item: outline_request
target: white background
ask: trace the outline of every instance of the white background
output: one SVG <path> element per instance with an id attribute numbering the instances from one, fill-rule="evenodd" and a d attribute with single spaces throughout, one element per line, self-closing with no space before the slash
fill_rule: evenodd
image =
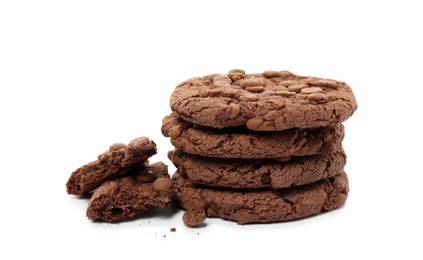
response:
<path id="1" fill-rule="evenodd" d="M 422 148 L 423 58 L 422 9 L 417 1 L 255 1 L 0 1 L 0 152 L 1 168 L 0 259 L 42 258 L 71 259 L 144 259 L 148 257 L 185 257 L 199 259 L 225 258 L 240 259 L 244 257 L 259 259 L 277 258 L 354 259 L 365 257 L 404 259 L 422 259 Z M 316 217 L 288 223 L 240 226 L 233 222 L 208 219 L 202 229 L 187 229 L 181 221 L 182 211 L 153 211 L 136 220 L 115 225 L 93 223 L 84 216 L 88 200 L 66 195 L 65 184 L 72 170 L 92 160 L 114 142 L 127 142 L 138 136 L 148 136 L 157 143 L 159 151 L 152 161 L 162 160 L 171 165 L 165 153 L 173 146 L 160 133 L 161 119 L 170 112 L 169 99 L 174 87 L 187 78 L 218 72 L 224 73 L 233 68 L 242 68 L 249 72 L 286 69 L 298 74 L 333 78 L 347 82 L 354 89 L 360 109 L 346 122 L 346 137 L 344 143 L 348 156 L 347 172 L 350 179 L 351 191 L 348 201 L 342 209 Z M 176 226 L 175 234 L 168 230 Z"/>

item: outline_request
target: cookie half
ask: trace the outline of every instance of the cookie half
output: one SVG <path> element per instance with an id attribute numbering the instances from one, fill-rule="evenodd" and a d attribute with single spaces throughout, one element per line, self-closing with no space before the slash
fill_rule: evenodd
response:
<path id="1" fill-rule="evenodd" d="M 185 153 L 179 150 L 170 151 L 168 155 L 177 168 L 179 174 L 186 175 L 189 180 L 195 183 L 216 187 L 223 187 L 241 189 L 269 188 L 273 189 L 288 188 L 292 186 L 298 186 L 314 182 L 334 176 L 342 172 L 346 163 L 346 155 L 341 147 L 339 151 L 328 155 L 319 155 L 304 157 L 294 157 L 284 161 L 269 159 L 226 159 L 205 157 L 197 156 Z"/>
<path id="2" fill-rule="evenodd" d="M 166 208 L 172 201 L 173 194 L 172 185 L 172 181 L 169 176 L 167 170 L 167 166 L 161 162 L 149 165 L 147 164 L 133 169 L 128 172 L 126 176 L 107 181 L 96 190 L 90 200 L 87 210 L 87 215 L 91 220 L 98 221 L 115 222 L 136 216 L 153 208 Z"/>
<path id="3" fill-rule="evenodd" d="M 204 156 L 222 158 L 243 158 L 247 159 L 270 158 L 284 158 L 294 156 L 304 156 L 320 154 L 329 154 L 335 152 L 340 145 L 344 135 L 344 128 L 342 124 L 335 125 L 331 127 L 308 129 L 293 129 L 276 132 L 258 132 L 249 130 L 244 127 L 233 128 L 217 129 L 195 126 L 181 119 L 174 113 L 164 118 L 162 124 L 162 133 L 166 136 L 170 138 L 173 145 L 184 152 Z"/>
<path id="4" fill-rule="evenodd" d="M 183 219 L 187 226 L 199 226 L 206 217 L 218 217 L 224 219 L 236 221 L 240 224 L 255 223 L 265 223 L 287 221 L 315 215 L 337 208 L 344 204 L 347 198 L 349 189 L 347 176 L 344 172 L 333 177 L 310 184 L 287 189 L 273 190 L 238 190 L 210 188 L 194 184 L 187 179 L 181 176 L 177 176 L 174 183 L 177 199 L 181 207 L 186 210 Z"/>
<path id="5" fill-rule="evenodd" d="M 68 194 L 81 195 L 90 191 L 98 187 L 103 183 L 120 173 L 134 166 L 142 164 L 151 156 L 156 153 L 156 146 L 154 142 L 145 137 L 141 137 L 133 140 L 127 145 L 119 143 L 111 145 L 107 151 L 99 155 L 97 160 L 87 164 L 79 168 L 72 173 L 66 185 Z"/>
<path id="6" fill-rule="evenodd" d="M 242 70 L 232 70 L 227 75 L 215 74 L 192 78 L 178 85 L 173 92 L 170 102 L 172 110 L 185 120 L 193 123 L 216 128 L 243 126 L 256 131 L 280 131 L 293 128 L 310 128 L 331 126 L 342 122 L 352 115 L 357 108 L 356 99 L 350 87 L 345 83 L 329 79 L 296 75 L 287 71 L 270 71 L 254 74 L 247 74 Z"/>

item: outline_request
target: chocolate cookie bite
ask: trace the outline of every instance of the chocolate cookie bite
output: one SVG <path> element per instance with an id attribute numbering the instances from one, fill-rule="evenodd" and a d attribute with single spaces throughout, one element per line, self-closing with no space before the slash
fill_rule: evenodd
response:
<path id="1" fill-rule="evenodd" d="M 125 176 L 107 181 L 96 190 L 90 200 L 87 210 L 87 217 L 95 221 L 115 222 L 124 220 L 138 215 L 153 208 L 165 208 L 169 206 L 172 201 L 173 193 L 173 185 L 167 170 L 167 166 L 161 162 L 150 164 L 145 164 L 129 171 Z"/>
<path id="2" fill-rule="evenodd" d="M 146 137 L 141 137 L 131 141 L 128 145 L 121 143 L 117 143 L 110 146 L 108 150 L 98 155 L 98 159 L 83 166 L 75 170 L 71 175 L 66 185 L 68 194 L 77 195 L 82 195 L 98 187 L 103 183 L 130 168 L 142 164 L 147 161 L 148 158 L 156 153 L 156 144 Z"/>

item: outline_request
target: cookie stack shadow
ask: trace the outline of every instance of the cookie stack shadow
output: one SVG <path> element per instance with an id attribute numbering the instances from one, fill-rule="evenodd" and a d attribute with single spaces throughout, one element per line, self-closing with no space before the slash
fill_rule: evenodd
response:
<path id="1" fill-rule="evenodd" d="M 357 107 L 353 93 L 346 83 L 333 80 L 295 75 L 287 71 L 269 71 L 253 74 L 247 74 L 242 70 L 232 70 L 227 75 L 215 74 L 190 79 L 177 86 L 172 95 L 170 103 L 173 113 L 163 119 L 162 133 L 169 138 L 176 149 L 168 153 L 169 157 L 178 170 L 173 176 L 176 199 L 185 212 L 183 218 L 185 224 L 191 227 L 200 226 L 208 216 L 236 221 L 240 224 L 277 222 L 297 219 L 315 215 L 340 207 L 347 199 L 349 188 L 347 176 L 344 171 L 346 156 L 342 147 L 344 128 L 342 122 L 352 115 Z"/>

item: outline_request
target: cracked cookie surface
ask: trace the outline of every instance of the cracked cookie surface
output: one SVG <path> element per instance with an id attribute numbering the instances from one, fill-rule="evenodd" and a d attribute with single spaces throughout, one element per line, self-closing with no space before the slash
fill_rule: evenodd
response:
<path id="1" fill-rule="evenodd" d="M 284 161 L 269 159 L 228 159 L 204 157 L 187 154 L 179 150 L 175 150 L 168 153 L 169 157 L 176 167 L 179 174 L 186 175 L 189 180 L 195 183 L 215 187 L 224 187 L 237 189 L 246 188 L 250 189 L 265 188 L 278 189 L 307 184 L 334 176 L 341 173 L 346 163 L 346 156 L 342 148 L 338 148 L 339 151 L 328 155 L 319 155 L 304 157 L 298 157 L 288 158 Z"/>
<path id="2" fill-rule="evenodd" d="M 339 147 L 344 136 L 344 128 L 342 124 L 335 125 L 331 127 L 308 129 L 293 129 L 277 132 L 266 132 L 250 131 L 244 127 L 219 129 L 208 128 L 199 126 L 195 126 L 181 119 L 174 113 L 165 117 L 162 124 L 162 133 L 166 136 L 170 138 L 173 145 L 184 152 L 204 156 L 222 158 L 242 158 L 246 159 L 273 158 L 284 158 L 294 156 L 304 156 L 320 154 L 329 154 L 334 152 Z"/>
<path id="3" fill-rule="evenodd" d="M 247 74 L 242 70 L 231 70 L 227 75 L 219 74 L 213 74 L 202 77 L 196 77 L 183 82 L 176 87 L 171 97 L 170 104 L 173 111 L 177 113 L 179 117 L 189 122 L 215 128 L 221 128 L 239 126 L 245 126 L 251 130 L 258 131 L 279 131 L 294 128 L 310 128 L 330 126 L 341 123 L 351 116 L 357 108 L 355 97 L 350 87 L 343 82 L 315 77 L 299 76 L 287 71 L 266 71 L 262 73 Z"/>
<path id="4" fill-rule="evenodd" d="M 184 222 L 189 226 L 197 226 L 201 224 L 201 216 L 216 217 L 224 219 L 236 221 L 240 224 L 255 223 L 265 223 L 287 221 L 315 215 L 337 208 L 344 204 L 347 198 L 349 189 L 347 176 L 344 172 L 327 179 L 301 186 L 277 190 L 239 190 L 208 188 L 204 186 L 197 185 L 180 175 L 176 175 L 174 185 L 177 199 L 181 207 L 186 210 L 185 214 L 190 217 L 184 217 Z M 191 222 L 191 219 L 197 220 Z"/>

